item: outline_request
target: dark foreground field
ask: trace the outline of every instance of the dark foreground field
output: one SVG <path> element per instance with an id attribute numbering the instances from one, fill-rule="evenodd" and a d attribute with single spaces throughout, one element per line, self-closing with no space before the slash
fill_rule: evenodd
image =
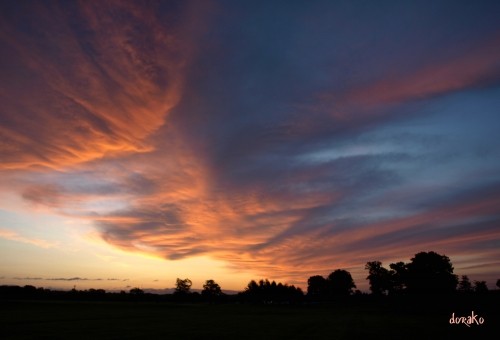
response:
<path id="1" fill-rule="evenodd" d="M 82 302 L 60 301 L 0 301 L 0 339 L 194 339 L 379 339 L 498 339 L 500 316 L 495 301 L 483 301 L 479 303 L 439 303 L 424 304 L 410 301 L 393 303 L 387 301 L 367 302 L 363 301 L 326 305 L 279 306 L 269 305 L 224 304 L 220 305 L 131 302 Z M 471 315 L 472 309 L 486 321 L 481 325 L 450 325 L 449 320 L 453 312 L 457 315 Z"/>

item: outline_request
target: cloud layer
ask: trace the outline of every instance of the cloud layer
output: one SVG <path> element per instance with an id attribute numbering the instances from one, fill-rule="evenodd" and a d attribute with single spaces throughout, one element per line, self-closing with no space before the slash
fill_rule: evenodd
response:
<path id="1" fill-rule="evenodd" d="M 155 6 L 145 7 L 123 2 L 109 2 L 105 4 L 82 2 L 62 5 L 33 3 L 3 5 L 1 34 L 3 78 L 1 91 L 2 105 L 1 145 L 2 169 L 13 169 L 40 166 L 57 168 L 117 154 L 131 152 L 145 152 L 153 148 L 145 139 L 162 125 L 172 107 L 176 105 L 182 90 L 183 67 L 189 57 L 185 39 L 177 31 L 173 13 L 161 19 L 155 13 Z M 170 20 L 166 25 L 162 19 Z"/>
<path id="2" fill-rule="evenodd" d="M 1 89 L 1 168 L 9 180 L 1 181 L 3 187 L 14 187 L 27 204 L 46 207 L 59 214 L 91 220 L 105 241 L 122 249 L 153 254 L 172 260 L 204 254 L 225 261 L 235 270 L 250 270 L 261 275 L 304 285 L 309 275 L 326 274 L 337 268 L 349 269 L 362 281 L 364 262 L 408 260 L 415 252 L 433 250 L 450 256 L 459 270 L 492 279 L 500 257 L 500 150 L 497 136 L 500 74 L 500 27 L 493 13 L 499 9 L 497 4 L 460 7 L 451 15 L 445 3 L 431 6 L 401 4 L 370 9 L 350 4 L 319 3 L 284 6 L 278 3 L 261 3 L 248 9 L 244 4 L 217 2 L 201 11 L 186 3 L 168 6 L 154 3 L 147 5 L 120 3 L 85 3 L 63 6 L 37 4 L 4 6 L 1 38 L 5 61 Z"/>

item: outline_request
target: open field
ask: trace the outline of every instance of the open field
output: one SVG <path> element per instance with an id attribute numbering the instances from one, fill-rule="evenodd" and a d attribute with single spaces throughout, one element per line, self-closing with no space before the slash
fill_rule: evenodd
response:
<path id="1" fill-rule="evenodd" d="M 298 339 L 355 339 L 359 338 L 410 339 L 476 338 L 489 339 L 498 334 L 500 317 L 493 304 L 475 312 L 485 318 L 485 324 L 468 327 L 464 325 L 450 325 L 449 320 L 455 306 L 425 307 L 400 306 L 384 303 L 353 303 L 337 305 L 277 306 L 230 304 L 219 305 L 130 302 L 82 302 L 60 301 L 1 301 L 0 313 L 1 339 L 150 339 L 154 338 L 175 339 L 209 339 L 213 338 L 242 339 L 271 339 L 275 338 Z M 464 316 L 465 312 L 454 311 Z"/>

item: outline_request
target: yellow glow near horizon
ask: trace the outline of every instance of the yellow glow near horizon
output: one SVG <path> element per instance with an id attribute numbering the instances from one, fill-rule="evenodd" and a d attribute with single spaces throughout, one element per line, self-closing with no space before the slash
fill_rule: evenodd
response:
<path id="1" fill-rule="evenodd" d="M 144 252 L 129 252 L 110 245 L 101 239 L 89 222 L 52 215 L 42 212 L 32 212 L 25 214 L 2 211 L 3 223 L 0 235 L 0 284 L 24 285 L 28 284 L 32 285 L 62 289 L 71 289 L 76 285 L 78 289 L 98 288 L 112 290 L 127 290 L 134 286 L 146 289 L 157 289 L 174 288 L 176 278 L 190 278 L 193 282 L 193 288 L 200 289 L 206 280 L 213 279 L 220 284 L 223 290 L 242 290 L 248 281 L 253 278 L 252 273 L 237 273 L 230 269 L 224 261 L 216 260 L 204 255 L 172 261 Z M 17 224 L 10 226 L 4 224 L 15 220 Z M 37 230 L 48 230 L 51 231 L 41 235 Z M 82 280 L 69 280 L 73 278 L 79 278 Z"/>

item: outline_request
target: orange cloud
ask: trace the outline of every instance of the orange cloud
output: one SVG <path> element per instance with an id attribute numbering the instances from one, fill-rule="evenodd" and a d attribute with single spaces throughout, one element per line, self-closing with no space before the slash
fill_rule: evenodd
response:
<path id="1" fill-rule="evenodd" d="M 386 261 L 408 260 L 418 251 L 433 250 L 449 255 L 474 253 L 484 259 L 491 258 L 491 250 L 480 250 L 481 242 L 500 238 L 500 234 L 488 224 L 480 225 L 475 218 L 494 214 L 500 203 L 498 194 L 483 194 L 445 204 L 441 203 L 422 212 L 399 218 L 387 218 L 379 222 L 358 222 L 346 227 L 341 219 L 327 215 L 319 219 L 317 209 L 333 209 L 338 201 L 342 206 L 345 192 L 324 190 L 320 187 L 309 187 L 306 192 L 300 192 L 300 186 L 280 190 L 259 185 L 233 187 L 217 178 L 217 170 L 207 159 L 188 147 L 183 135 L 170 131 L 176 147 L 169 151 L 169 158 L 159 151 L 126 159 L 127 169 L 134 169 L 152 182 L 153 191 L 145 184 L 128 193 L 130 174 L 118 166 L 102 165 L 106 171 L 97 171 L 95 175 L 113 179 L 113 184 L 123 190 L 109 195 L 118 197 L 126 203 L 123 208 L 93 213 L 91 208 L 76 210 L 72 213 L 95 222 L 101 236 L 108 243 L 122 249 L 169 259 L 187 258 L 196 255 L 206 255 L 227 262 L 231 269 L 258 273 L 263 277 L 270 277 L 303 286 L 310 275 L 327 274 L 335 268 L 350 269 L 362 285 L 366 275 L 361 267 L 367 261 L 377 260 Z M 83 205 L 100 197 L 97 193 L 71 191 L 64 187 L 32 186 L 25 190 L 25 199 L 62 211 L 73 205 Z M 307 175 L 297 172 L 297 176 L 291 176 L 290 181 L 299 183 L 311 181 Z M 466 229 L 460 227 L 461 223 L 469 223 Z M 317 172 L 311 171 L 312 176 L 319 176 Z M 463 265 L 474 265 L 471 260 Z"/>
<path id="2" fill-rule="evenodd" d="M 191 53 L 187 39 L 189 35 L 183 34 L 179 23 L 169 26 L 162 20 L 174 18 L 161 18 L 156 15 L 154 6 L 142 6 L 121 2 L 81 2 L 70 9 L 38 3 L 32 6 L 17 18 L 4 18 L 0 38 L 3 53 L 12 70 L 6 73 L 3 84 L 10 84 L 0 89 L 4 124 L 0 128 L 1 139 L 0 143 L 1 169 L 16 169 L 40 166 L 57 168 L 119 154 L 151 151 L 155 147 L 146 140 L 154 132 L 165 122 L 169 112 L 178 102 L 182 93 L 184 69 Z M 30 29 L 38 34 L 17 28 L 25 24 L 22 20 L 32 20 Z M 72 21 L 78 21 L 81 26 L 77 30 Z"/>

